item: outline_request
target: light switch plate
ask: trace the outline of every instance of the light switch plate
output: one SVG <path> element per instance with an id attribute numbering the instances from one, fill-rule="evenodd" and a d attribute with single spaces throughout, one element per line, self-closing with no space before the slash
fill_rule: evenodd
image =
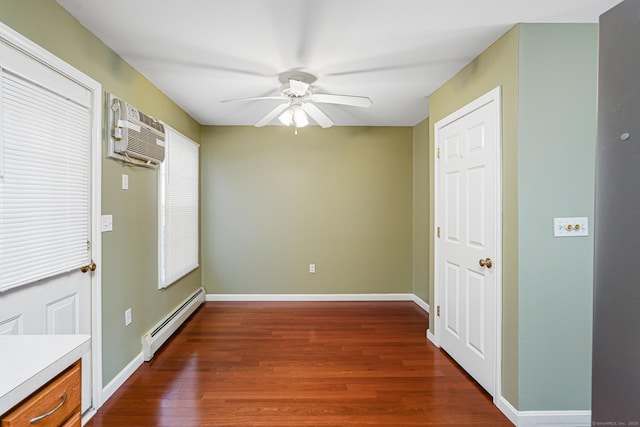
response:
<path id="1" fill-rule="evenodd" d="M 554 237 L 581 237 L 588 236 L 588 217 L 568 217 L 566 218 L 554 218 Z"/>
<path id="2" fill-rule="evenodd" d="M 122 174 L 122 188 L 123 190 L 127 190 L 129 188 L 129 184 L 128 175 L 126 174 Z"/>
<path id="3" fill-rule="evenodd" d="M 113 227 L 113 216 L 111 215 L 102 215 L 101 220 L 102 220 L 101 231 L 104 232 L 112 231 Z"/>

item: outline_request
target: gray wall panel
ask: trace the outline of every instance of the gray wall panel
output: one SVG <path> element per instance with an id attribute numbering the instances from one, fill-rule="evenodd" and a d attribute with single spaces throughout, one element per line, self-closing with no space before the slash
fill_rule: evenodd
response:
<path id="1" fill-rule="evenodd" d="M 612 425 L 635 425 L 640 419 L 640 283 L 640 154 L 640 58 L 638 46 L 640 39 L 640 0 L 627 0 L 600 17 L 600 34 L 598 136 L 596 159 L 596 190 L 594 296 L 592 406 L 593 425 Z M 620 136 L 629 133 L 629 139 L 625 141 Z"/>

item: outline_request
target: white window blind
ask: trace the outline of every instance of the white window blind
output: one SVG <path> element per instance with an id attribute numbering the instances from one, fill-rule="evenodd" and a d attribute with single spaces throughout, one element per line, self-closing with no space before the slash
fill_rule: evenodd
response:
<path id="1" fill-rule="evenodd" d="M 194 269 L 198 267 L 198 209 L 199 145 L 175 131 L 167 127 L 167 134 L 165 159 L 160 168 L 159 201 L 160 207 L 159 260 L 159 287 L 164 288 L 170 285 Z"/>
<path id="2" fill-rule="evenodd" d="M 18 75 L 0 68 L 0 292 L 75 269 L 89 262 L 88 242 L 89 192 L 89 145 L 91 126 L 90 109 Z"/>

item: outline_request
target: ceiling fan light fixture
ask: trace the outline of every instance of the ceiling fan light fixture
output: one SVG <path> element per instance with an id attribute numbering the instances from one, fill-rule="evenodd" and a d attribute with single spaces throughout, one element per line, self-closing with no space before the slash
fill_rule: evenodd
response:
<path id="1" fill-rule="evenodd" d="M 306 114 L 300 105 L 294 105 L 293 107 L 292 105 L 293 115 L 293 120 L 297 128 L 301 128 L 307 126 L 309 123 L 308 118 Z"/>
<path id="2" fill-rule="evenodd" d="M 284 124 L 285 126 L 289 126 L 293 123 L 294 114 L 291 108 L 287 108 L 279 117 L 280 122 Z"/>

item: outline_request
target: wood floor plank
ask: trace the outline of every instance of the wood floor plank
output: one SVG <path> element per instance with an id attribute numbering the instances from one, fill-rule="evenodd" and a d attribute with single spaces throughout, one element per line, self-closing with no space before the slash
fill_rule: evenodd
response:
<path id="1" fill-rule="evenodd" d="M 89 427 L 116 426 L 235 426 L 275 427 L 302 426 L 334 427 L 359 426 L 513 426 L 493 404 L 489 395 L 445 354 L 426 340 L 425 333 L 428 326 L 428 315 L 412 302 L 209 302 L 204 305 L 155 356 L 153 360 L 140 367 L 88 423 Z"/>

